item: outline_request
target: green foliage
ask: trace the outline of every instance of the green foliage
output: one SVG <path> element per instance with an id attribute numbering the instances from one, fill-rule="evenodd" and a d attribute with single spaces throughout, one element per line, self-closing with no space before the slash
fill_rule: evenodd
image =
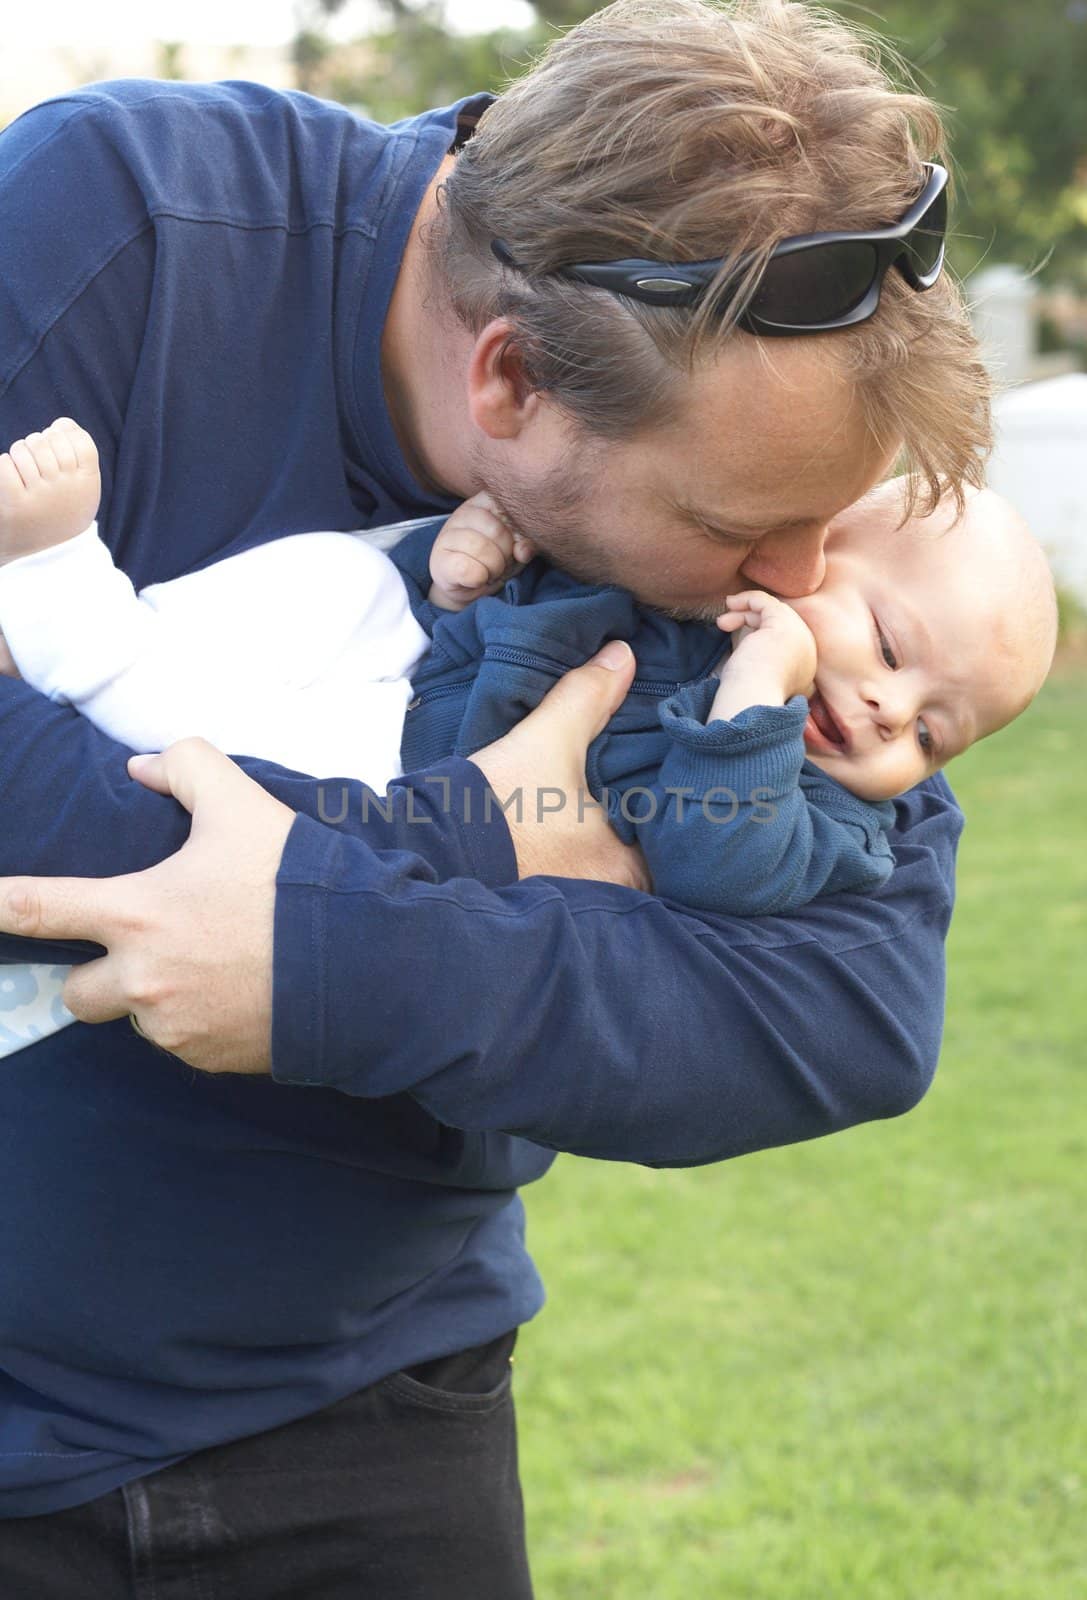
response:
<path id="1" fill-rule="evenodd" d="M 334 91 L 334 79 L 327 84 L 322 81 L 329 59 L 334 49 L 322 33 L 311 28 L 299 30 L 292 43 L 292 61 L 295 68 L 297 85 L 301 89 L 310 93 L 322 91 L 334 98 L 343 100 L 345 96 Z"/>
<path id="2" fill-rule="evenodd" d="M 395 26 L 371 35 L 366 42 L 367 64 L 362 71 L 352 65 L 338 67 L 335 57 L 330 58 L 323 92 L 347 104 L 359 105 L 380 121 L 390 121 L 412 114 L 425 107 L 446 104 L 473 90 L 498 89 L 527 65 L 539 36 L 509 29 L 469 36 L 448 33 L 437 7 L 406 12 Z"/>
<path id="3" fill-rule="evenodd" d="M 986 256 L 1031 268 L 1048 264 L 1044 275 L 1087 282 L 1087 0 L 1045 0 L 1026 11 L 1017 0 L 879 0 L 874 10 L 856 0 L 838 0 L 837 10 L 875 30 L 901 52 L 914 70 L 922 88 L 949 109 L 959 191 L 952 259 L 964 274 Z M 534 0 L 537 26 L 521 33 L 508 29 L 468 38 L 447 32 L 443 0 L 379 0 L 390 22 L 367 41 L 363 57 L 321 48 L 323 20 L 347 7 L 351 0 L 308 0 L 296 50 L 300 85 L 359 106 L 380 119 L 397 118 L 477 89 L 500 89 L 557 26 L 569 26 L 600 8 L 589 0 Z"/>
<path id="4" fill-rule="evenodd" d="M 948 109 L 959 189 L 954 257 L 960 271 L 970 270 L 985 256 L 1034 268 L 1053 260 L 1049 276 L 1075 277 L 1087 284 L 1087 0 L 1046 0 L 1026 11 L 1017 0 L 879 0 L 875 10 L 842 0 L 834 8 L 871 26 L 898 48 L 912 66 L 920 87 Z"/>
<path id="5" fill-rule="evenodd" d="M 177 81 L 186 78 L 184 58 L 185 45 L 177 41 L 160 41 L 156 47 L 157 58 L 155 76 L 161 79 Z"/>
<path id="6" fill-rule="evenodd" d="M 1072 646 L 1081 647 L 1087 642 L 1087 609 L 1076 595 L 1058 584 L 1057 591 L 1058 619 L 1058 636 L 1062 643 Z"/>

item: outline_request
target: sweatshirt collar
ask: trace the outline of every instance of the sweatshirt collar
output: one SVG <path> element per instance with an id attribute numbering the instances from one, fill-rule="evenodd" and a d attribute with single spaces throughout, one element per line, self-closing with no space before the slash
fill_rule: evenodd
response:
<path id="1" fill-rule="evenodd" d="M 351 422 L 361 450 L 363 470 L 377 481 L 403 516 L 453 510 L 458 498 L 432 494 L 419 484 L 404 459 L 384 397 L 381 367 L 381 341 L 390 302 L 410 231 L 427 188 L 446 155 L 461 148 L 474 133 L 477 122 L 496 96 L 487 93 L 468 96 L 450 105 L 389 126 L 388 168 L 378 196 L 379 218 L 368 273 L 358 289 L 359 307 L 354 346 Z"/>

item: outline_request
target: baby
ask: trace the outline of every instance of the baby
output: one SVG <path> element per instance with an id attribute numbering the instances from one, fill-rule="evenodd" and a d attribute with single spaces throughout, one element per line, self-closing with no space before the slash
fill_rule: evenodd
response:
<path id="1" fill-rule="evenodd" d="M 1045 680 L 1056 640 L 1054 591 L 1042 551 L 1012 507 L 988 490 L 971 495 L 961 516 L 948 504 L 927 518 L 902 521 L 902 483 L 888 482 L 837 518 L 826 541 L 826 578 L 817 593 L 787 603 L 759 591 L 731 595 L 716 626 L 667 618 L 618 588 L 588 586 L 542 561 L 482 494 L 446 518 L 406 525 L 391 559 L 358 533 L 293 534 L 135 594 L 93 526 L 101 488 L 94 442 L 76 423 L 64 418 L 0 455 L 0 624 L 11 652 L 5 666 L 56 700 L 69 702 L 111 736 L 142 751 L 197 732 L 232 753 L 260 755 L 301 771 L 359 777 L 380 792 L 399 773 L 491 743 L 536 704 L 556 678 L 615 636 L 630 640 L 639 670 L 627 700 L 589 752 L 587 782 L 622 837 L 642 844 L 659 894 L 705 911 L 739 916 L 792 911 L 822 893 L 876 891 L 892 871 L 892 800 L 1019 715 Z"/>

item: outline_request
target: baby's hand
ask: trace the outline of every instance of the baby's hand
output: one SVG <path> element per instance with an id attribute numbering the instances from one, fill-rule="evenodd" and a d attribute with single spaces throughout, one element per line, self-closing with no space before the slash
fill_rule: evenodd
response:
<path id="1" fill-rule="evenodd" d="M 531 560 L 536 551 L 530 541 L 512 531 L 502 519 L 494 502 L 488 494 L 480 493 L 467 500 L 451 514 L 434 543 L 430 558 L 431 589 L 428 597 L 433 604 L 445 610 L 458 611 L 481 596 L 496 593 L 519 566 Z"/>
<path id="2" fill-rule="evenodd" d="M 808 696 L 812 691 L 816 665 L 816 646 L 811 630 L 790 605 L 762 591 L 750 591 L 726 597 L 727 611 L 717 618 L 717 626 L 728 633 L 740 633 L 739 641 L 723 665 L 720 685 L 710 717 L 727 719 L 756 704 L 784 704 L 796 694 Z"/>
<path id="3" fill-rule="evenodd" d="M 97 451 L 92 438 L 70 418 L 60 418 L 42 433 L 34 433 L 12 444 L 9 451 L 0 456 L 0 565 L 54 546 L 82 533 L 95 520 L 101 492 Z"/>

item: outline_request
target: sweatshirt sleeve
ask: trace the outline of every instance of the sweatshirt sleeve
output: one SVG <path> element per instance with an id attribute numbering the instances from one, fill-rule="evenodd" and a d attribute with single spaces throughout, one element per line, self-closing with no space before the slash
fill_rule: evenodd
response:
<path id="1" fill-rule="evenodd" d="M 129 777 L 126 764 L 133 751 L 103 734 L 70 706 L 53 703 L 20 680 L 0 678 L 0 877 L 22 875 L 108 877 L 144 870 L 179 850 L 189 835 L 191 816 L 173 797 L 159 795 Z M 273 796 L 335 837 L 355 837 L 378 860 L 399 863 L 410 854 L 413 873 L 421 880 L 472 877 L 489 884 L 506 884 L 516 879 L 516 859 L 507 826 L 499 814 L 485 822 L 480 796 L 491 793 L 479 769 L 461 760 L 441 763 L 414 783 L 400 782 L 382 797 L 351 776 L 314 777 L 257 757 L 237 756 L 238 765 Z M 100 947 L 74 941 L 41 941 L 0 934 L 0 963 L 81 960 L 100 953 Z"/>
<path id="2" fill-rule="evenodd" d="M 885 883 L 894 866 L 885 830 L 893 821 L 893 807 L 868 805 L 831 780 L 802 783 L 805 755 L 802 735 L 808 703 L 799 695 L 783 706 L 753 706 L 730 720 L 706 722 L 718 684 L 714 677 L 684 688 L 661 707 L 661 721 L 671 741 L 650 806 L 637 832 L 658 894 L 697 909 L 741 917 L 794 912 L 821 894 L 870 892 Z"/>
<path id="3" fill-rule="evenodd" d="M 590 881 L 531 879 L 495 891 L 471 882 L 423 883 L 406 864 L 382 863 L 355 841 L 300 817 L 288 838 L 277 883 L 272 1074 L 282 1082 L 325 1085 L 360 1097 L 409 1092 L 439 1121 L 467 1131 L 499 1130 L 577 1154 L 657 1165 L 698 1164 L 813 1137 L 910 1109 L 927 1089 L 939 1052 L 944 994 L 944 943 L 953 901 L 954 856 L 962 819 L 945 781 L 937 777 L 896 803 L 895 869 L 884 888 L 867 896 L 827 896 L 791 916 L 743 919 L 694 913 L 652 896 Z"/>

